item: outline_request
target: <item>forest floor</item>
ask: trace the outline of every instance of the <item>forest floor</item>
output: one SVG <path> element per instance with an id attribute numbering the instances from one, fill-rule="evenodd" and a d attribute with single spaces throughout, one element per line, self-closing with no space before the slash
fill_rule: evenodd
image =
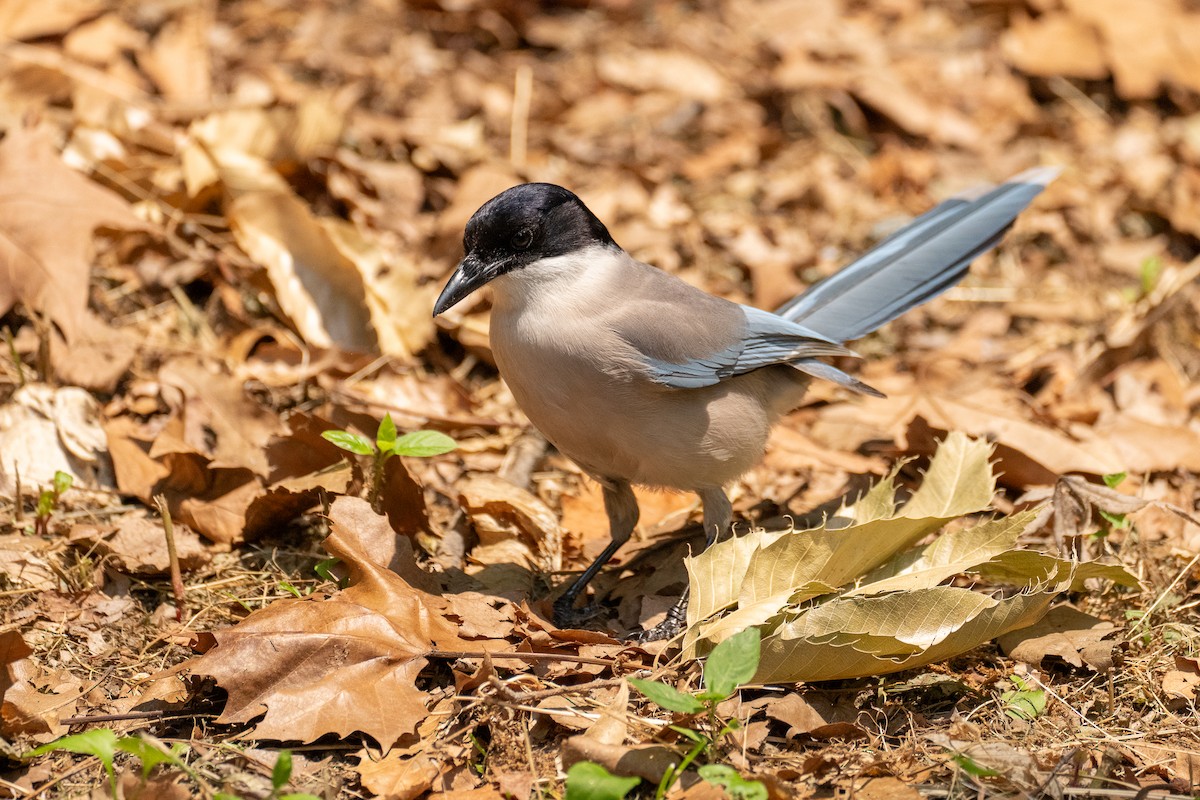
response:
<path id="1" fill-rule="evenodd" d="M 1168 797 L 1200 794 L 1200 59 L 1200 14 L 1181 0 L 1142 3 L 993 0 L 703 0 L 693 3 L 612 0 L 556 5 L 523 0 L 135 2 L 8 2 L 0 12 L 0 328 L 0 797 L 269 798 L 563 797 L 566 771 L 580 760 L 644 780 L 633 792 L 646 798 L 696 737 L 713 739 L 696 763 L 729 768 L 723 791 L 690 768 L 667 793 L 692 797 Z M 495 193 L 524 180 L 557 182 L 577 192 L 630 253 L 715 294 L 770 310 L 942 199 L 1047 164 L 1063 172 L 959 286 L 863 340 L 843 366 L 888 396 L 868 399 L 821 385 L 774 431 L 765 461 L 730 488 L 739 528 L 806 528 L 897 466 L 900 487 L 918 492 L 936 444 L 956 433 L 991 443 L 996 481 L 990 513 L 1030 513 L 1016 547 L 1078 560 L 1107 576 L 977 595 L 997 604 L 1042 593 L 1043 627 L 888 675 L 827 661 L 826 680 L 748 683 L 708 715 L 666 711 L 625 681 L 636 674 L 699 692 L 703 667 L 673 645 L 630 646 L 622 634 L 660 620 L 688 581 L 683 559 L 703 542 L 695 497 L 642 491 L 640 532 L 594 585 L 605 610 L 586 631 L 557 630 L 549 601 L 608 541 L 600 490 L 532 430 L 497 374 L 488 346 L 487 291 L 433 320 L 432 302 L 458 259 L 468 216 Z M 438 430 L 458 445 L 388 460 L 376 508 L 363 501 L 370 465 L 320 437 L 332 429 L 374 436 L 386 413 L 401 432 Z M 625 788 L 577 779 L 571 797 L 617 797 Z M 989 590 L 977 574 L 936 587 Z"/>

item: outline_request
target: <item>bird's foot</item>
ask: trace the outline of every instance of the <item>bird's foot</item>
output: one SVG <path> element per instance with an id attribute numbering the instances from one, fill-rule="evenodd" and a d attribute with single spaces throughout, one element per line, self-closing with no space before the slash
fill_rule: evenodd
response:
<path id="1" fill-rule="evenodd" d="M 686 621 L 686 614 L 688 598 L 686 591 L 684 596 L 669 610 L 665 619 L 657 625 L 642 631 L 635 632 L 626 637 L 628 641 L 639 644 L 672 639 L 683 633 L 687 626 Z"/>
<path id="2" fill-rule="evenodd" d="M 563 629 L 579 629 L 600 615 L 602 609 L 598 603 L 593 602 L 578 608 L 573 606 L 574 597 L 569 599 L 564 597 L 556 601 L 553 605 L 553 620 L 555 625 Z"/>

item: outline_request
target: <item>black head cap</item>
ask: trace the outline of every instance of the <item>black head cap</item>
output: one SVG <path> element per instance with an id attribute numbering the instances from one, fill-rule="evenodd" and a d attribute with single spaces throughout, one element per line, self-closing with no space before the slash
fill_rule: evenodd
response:
<path id="1" fill-rule="evenodd" d="M 606 228 L 575 194 L 557 185 L 546 183 L 528 183 L 508 189 L 481 206 L 467 223 L 463 241 L 465 256 L 435 304 L 434 315 L 441 313 L 496 277 L 525 267 L 541 259 L 568 254 L 592 245 L 617 246 Z"/>
<path id="2" fill-rule="evenodd" d="M 514 262 L 509 271 L 542 258 L 565 254 L 593 244 L 614 244 L 613 240 L 604 224 L 569 190 L 550 183 L 528 183 L 511 188 L 491 199 L 477 210 L 467 224 L 464 236 L 464 252 L 477 255 L 485 262 L 500 258 Z"/>

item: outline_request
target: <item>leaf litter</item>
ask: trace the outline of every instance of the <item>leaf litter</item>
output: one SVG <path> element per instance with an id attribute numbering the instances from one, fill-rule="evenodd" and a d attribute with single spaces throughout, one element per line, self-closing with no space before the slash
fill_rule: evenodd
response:
<path id="1" fill-rule="evenodd" d="M 20 754 L 69 732 L 148 733 L 185 748 L 199 781 L 168 762 L 143 781 L 134 753 L 117 755 L 122 796 L 269 795 L 278 742 L 316 742 L 294 753 L 291 788 L 325 795 L 528 797 L 561 791 L 574 740 L 612 771 L 636 751 L 676 756 L 688 748 L 674 716 L 620 688 L 627 674 L 699 690 L 701 668 L 666 651 L 625 646 L 617 635 L 659 619 L 693 580 L 688 651 L 702 654 L 745 622 L 766 633 L 759 679 L 719 712 L 742 725 L 713 752 L 724 790 L 702 780 L 681 793 L 733 793 L 758 780 L 776 796 L 850 792 L 862 796 L 1102 793 L 1163 784 L 1192 795 L 1200 762 L 1195 720 L 1200 378 L 1198 71 L 1185 46 L 1198 15 L 1181 2 L 1153 3 L 1134 21 L 1120 3 L 856 4 L 836 0 L 544 9 L 509 2 L 277 7 L 246 0 L 230 4 L 15 3 L 0 16 L 6 72 L 0 85 L 3 227 L 0 490 L 0 794 L 108 797 L 103 765 L 56 749 L 27 761 Z M 558 631 L 545 620 L 561 571 L 581 568 L 606 538 L 598 492 L 531 432 L 491 365 L 484 297 L 434 324 L 429 303 L 456 258 L 463 223 L 480 203 L 518 180 L 553 180 L 577 190 L 631 252 L 719 295 L 772 307 L 945 196 L 1038 163 L 1068 167 L 997 253 L 981 258 L 964 284 L 860 344 L 862 377 L 890 395 L 863 401 L 820 386 L 775 434 L 766 461 L 731 488 L 741 535 L 703 553 L 692 498 L 646 494 L 642 530 L 595 585 L 605 610 L 590 631 Z M 457 440 L 454 454 L 388 461 L 382 518 L 354 498 L 370 489 L 369 471 L 319 435 L 339 429 L 370 437 L 388 412 L 403 432 L 434 428 Z M 162 495 L 174 520 L 188 615 L 177 623 L 156 499 Z M 73 485 L 41 510 L 39 499 L 62 471 Z M 1038 698 L 1027 715 L 1010 715 L 1014 697 Z M 264 741 L 272 750 L 230 748 L 236 738 Z"/>

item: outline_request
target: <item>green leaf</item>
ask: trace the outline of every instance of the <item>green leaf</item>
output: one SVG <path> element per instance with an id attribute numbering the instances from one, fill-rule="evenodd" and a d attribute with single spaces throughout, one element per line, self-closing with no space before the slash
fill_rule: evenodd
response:
<path id="1" fill-rule="evenodd" d="M 1151 293 L 1157 284 L 1160 275 L 1162 271 L 1163 263 L 1161 259 L 1155 256 L 1151 256 L 1143 260 L 1140 266 L 1140 283 L 1143 296 Z"/>
<path id="2" fill-rule="evenodd" d="M 278 800 L 324 800 L 321 798 L 309 793 L 291 793 L 279 796 Z"/>
<path id="3" fill-rule="evenodd" d="M 405 434 L 396 440 L 393 450 L 397 455 L 417 457 L 429 457 L 443 454 L 454 450 L 457 446 L 454 440 L 441 432 L 429 430 L 422 430 Z"/>
<path id="4" fill-rule="evenodd" d="M 678 733 L 693 742 L 698 744 L 703 743 L 706 741 L 702 735 L 692 729 L 674 725 L 669 725 L 668 728 Z"/>
<path id="5" fill-rule="evenodd" d="M 659 682 L 635 678 L 629 678 L 630 684 L 653 702 L 665 709 L 682 713 L 696 714 L 705 710 L 705 705 L 690 694 L 682 693 L 670 686 Z"/>
<path id="6" fill-rule="evenodd" d="M 273 789 L 277 793 L 287 784 L 290 779 L 293 767 L 292 756 L 290 750 L 284 749 L 279 752 L 278 756 L 273 768 L 271 778 Z"/>
<path id="7" fill-rule="evenodd" d="M 703 678 L 706 689 L 718 699 L 723 699 L 729 696 L 740 686 L 752 680 L 757 670 L 760 658 L 760 631 L 756 628 L 748 628 L 719 643 L 709 655 L 704 666 Z"/>
<path id="8" fill-rule="evenodd" d="M 716 764 L 709 764 L 699 767 L 697 771 L 700 777 L 711 784 L 723 787 L 728 795 L 735 800 L 768 800 L 768 790 L 763 782 L 752 780 L 746 780 L 734 769 L 726 765 Z"/>
<path id="9" fill-rule="evenodd" d="M 1108 522 L 1113 529 L 1120 530 L 1130 527 L 1130 522 L 1126 514 L 1112 513 L 1101 509 L 1097 509 L 1102 517 Z"/>
<path id="10" fill-rule="evenodd" d="M 182 761 L 180 755 L 182 747 L 176 752 L 167 752 L 148 740 L 133 736 L 126 736 L 117 741 L 116 748 L 134 756 L 140 761 L 142 777 L 144 781 L 153 769 L 160 764 L 170 764 L 186 770 L 186 766 Z"/>
<path id="11" fill-rule="evenodd" d="M 397 430 L 394 422 L 388 412 L 383 418 L 378 428 L 376 436 L 376 445 L 381 452 L 388 452 L 392 450 L 396 443 L 397 439 Z"/>
<path id="12" fill-rule="evenodd" d="M 1121 484 L 1127 477 L 1127 472 L 1125 471 L 1109 474 L 1102 476 L 1102 479 L 1105 485 L 1109 488 L 1115 488 Z"/>
<path id="13" fill-rule="evenodd" d="M 962 770 L 975 777 L 998 777 L 1002 774 L 998 771 L 984 766 L 967 756 L 960 754 L 954 754 L 951 758 Z"/>
<path id="14" fill-rule="evenodd" d="M 113 762 L 118 743 L 117 736 L 112 730 L 100 728 L 79 734 L 66 736 L 37 748 L 24 754 L 22 758 L 30 758 L 47 753 L 61 750 L 73 753 L 95 756 L 101 761 L 108 775 L 115 796 L 117 790 Z"/>
<path id="15" fill-rule="evenodd" d="M 53 512 L 55 505 L 55 498 L 52 490 L 44 490 L 39 495 L 36 514 L 38 518 L 44 519 L 49 517 Z"/>
<path id="16" fill-rule="evenodd" d="M 53 478 L 53 484 L 54 492 L 56 496 L 60 495 L 69 489 L 73 483 L 73 477 L 69 474 L 62 471 L 56 471 Z"/>
<path id="17" fill-rule="evenodd" d="M 332 572 L 332 568 L 341 563 L 341 558 L 334 557 L 318 562 L 313 568 L 315 573 L 324 580 L 340 584 L 339 578 Z"/>
<path id="18" fill-rule="evenodd" d="M 279 587 L 290 593 L 297 598 L 302 598 L 303 596 L 299 589 L 289 582 L 281 579 L 278 582 Z"/>
<path id="19" fill-rule="evenodd" d="M 1023 720 L 1032 720 L 1044 713 L 1047 703 L 1047 697 L 1045 691 L 1028 689 L 1026 682 L 1017 676 L 1013 676 L 1012 679 L 1017 688 L 1003 693 L 1000 698 L 1005 707 L 1006 714 L 1014 719 Z"/>
<path id="20" fill-rule="evenodd" d="M 582 761 L 572 765 L 567 774 L 565 800 L 620 800 L 642 780 L 637 777 L 620 777 L 612 775 L 602 766 L 592 762 Z"/>
<path id="21" fill-rule="evenodd" d="M 340 448 L 359 455 L 373 455 L 375 450 L 371 442 L 363 436 L 340 430 L 324 431 L 320 436 Z"/>

